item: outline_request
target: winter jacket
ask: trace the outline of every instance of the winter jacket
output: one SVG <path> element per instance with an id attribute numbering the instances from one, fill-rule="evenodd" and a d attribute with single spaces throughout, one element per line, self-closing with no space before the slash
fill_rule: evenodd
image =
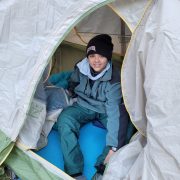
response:
<path id="1" fill-rule="evenodd" d="M 85 58 L 76 65 L 74 70 L 69 81 L 69 86 L 68 90 L 73 94 L 74 92 L 77 97 L 77 103 L 81 106 L 94 111 L 98 113 L 107 113 L 107 128 L 106 145 L 111 146 L 118 147 L 118 140 L 119 132 L 121 123 L 120 114 L 120 106 L 122 98 L 121 88 L 120 83 L 120 70 L 113 65 L 111 61 L 108 64 L 104 70 L 97 77 L 93 77 L 90 72 L 89 64 L 87 58 Z M 91 85 L 90 81 L 93 81 L 93 85 Z"/>

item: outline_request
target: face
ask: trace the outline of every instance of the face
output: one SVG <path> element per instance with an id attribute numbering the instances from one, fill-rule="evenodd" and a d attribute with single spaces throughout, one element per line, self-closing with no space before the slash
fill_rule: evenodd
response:
<path id="1" fill-rule="evenodd" d="M 89 65 L 90 63 L 91 69 L 92 67 L 94 71 L 99 72 L 103 71 L 105 68 L 108 62 L 107 58 L 101 55 L 97 54 L 90 54 L 88 57 Z"/>

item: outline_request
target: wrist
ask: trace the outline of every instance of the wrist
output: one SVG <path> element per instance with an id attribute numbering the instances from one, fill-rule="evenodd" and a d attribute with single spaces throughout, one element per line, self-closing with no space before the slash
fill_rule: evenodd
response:
<path id="1" fill-rule="evenodd" d="M 111 146 L 110 145 L 110 150 L 113 150 L 111 151 L 116 152 L 118 150 L 117 147 Z"/>

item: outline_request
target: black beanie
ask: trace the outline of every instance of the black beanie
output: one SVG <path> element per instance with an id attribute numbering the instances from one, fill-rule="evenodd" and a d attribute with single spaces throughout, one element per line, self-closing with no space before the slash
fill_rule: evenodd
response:
<path id="1" fill-rule="evenodd" d="M 109 60 L 111 60 L 112 56 L 113 48 L 112 40 L 110 36 L 106 34 L 101 34 L 99 35 L 98 35 L 92 38 L 89 42 L 86 49 L 86 54 L 87 58 L 90 54 L 99 54 L 105 57 Z"/>

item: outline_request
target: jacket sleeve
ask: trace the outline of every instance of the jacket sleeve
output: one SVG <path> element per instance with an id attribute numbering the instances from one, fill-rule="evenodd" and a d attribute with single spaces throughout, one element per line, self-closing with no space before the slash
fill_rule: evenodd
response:
<path id="1" fill-rule="evenodd" d="M 107 146 L 111 146 L 119 148 L 125 145 L 126 136 L 127 132 L 128 124 L 128 119 L 126 118 L 122 118 L 124 117 L 122 113 L 121 115 L 121 107 L 122 109 L 124 105 L 122 102 L 122 96 L 120 83 L 114 83 L 114 84 L 110 86 L 109 90 L 107 92 L 106 110 L 107 114 L 107 129 L 106 144 Z"/>
<path id="2" fill-rule="evenodd" d="M 75 66 L 74 70 L 70 77 L 68 81 L 68 88 L 67 88 L 72 98 L 75 98 L 76 96 L 75 92 L 74 91 L 75 87 L 80 83 L 79 77 L 79 73 L 80 73 L 78 68 L 79 67 Z"/>
<path id="3" fill-rule="evenodd" d="M 107 129 L 106 144 L 107 146 L 111 146 L 118 147 L 118 135 L 119 127 L 120 109 L 119 109 L 122 93 L 121 95 L 121 90 L 120 83 L 116 83 L 116 84 L 111 85 L 110 89 L 109 87 L 108 89 L 106 97 L 107 98 L 106 103 L 107 122 Z"/>

